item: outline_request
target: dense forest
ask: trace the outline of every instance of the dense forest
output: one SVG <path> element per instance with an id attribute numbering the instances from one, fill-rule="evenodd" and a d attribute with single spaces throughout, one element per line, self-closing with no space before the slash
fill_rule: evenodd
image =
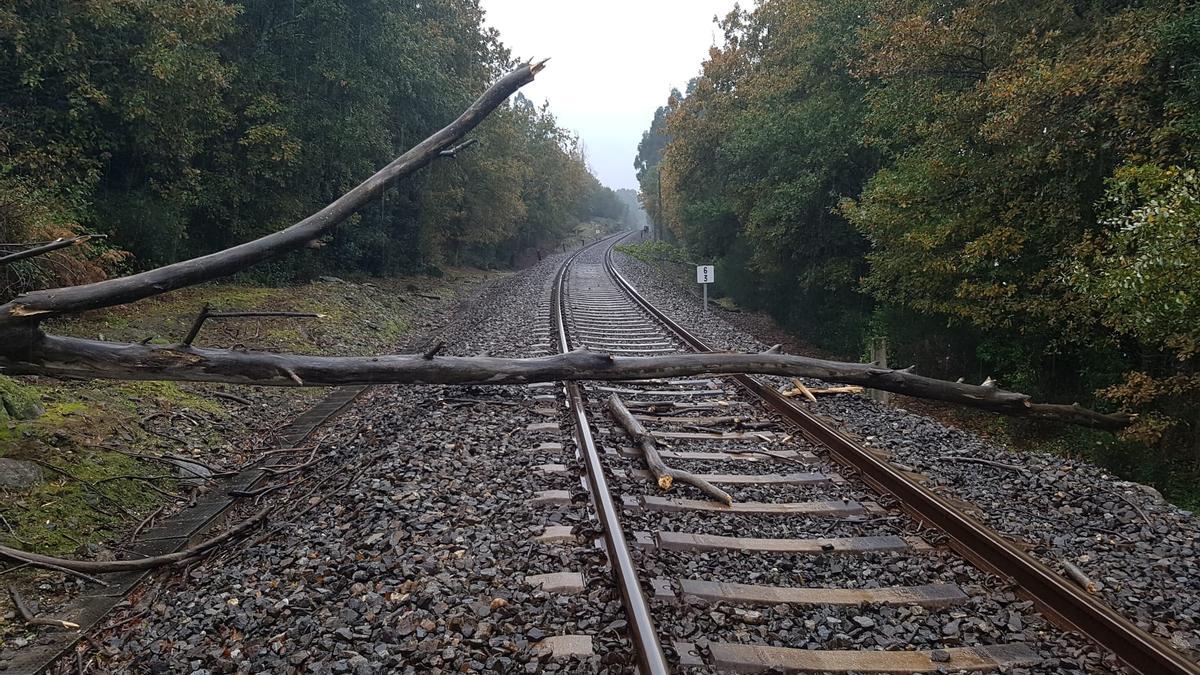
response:
<path id="1" fill-rule="evenodd" d="M 643 204 L 663 237 L 682 245 L 687 259 L 717 262 L 721 289 L 743 306 L 767 310 L 810 342 L 845 356 L 861 356 L 868 337 L 889 337 L 893 365 L 915 363 L 923 374 L 979 381 L 990 375 L 1003 385 L 1046 399 L 1138 412 L 1139 420 L 1120 440 L 1081 431 L 1055 440 L 1139 478 L 1194 497 L 1200 462 L 1200 190 L 1200 7 L 1193 2 L 1150 0 L 1144 2 L 848 0 L 763 0 L 753 11 L 735 11 L 721 21 L 724 35 L 685 92 L 673 91 L 645 134 L 636 160 Z M 1015 422 L 1023 434 L 1046 431 Z"/>
<path id="2" fill-rule="evenodd" d="M 84 232 L 107 235 L 85 246 L 4 267 L 5 295 L 35 287 L 69 284 L 209 252 L 271 232 L 316 210 L 452 119 L 514 61 L 493 30 L 485 27 L 478 0 L 445 0 L 427 3 L 342 0 L 16 0 L 0 5 L 0 241 L 12 246 Z M 357 216 L 358 222 L 320 247 L 256 272 L 282 281 L 331 271 L 375 274 L 435 271 L 444 264 L 507 265 L 522 251 L 555 243 L 583 220 L 623 221 L 627 206 L 588 172 L 579 142 L 545 109 L 520 96 L 493 115 L 473 136 L 479 143 L 393 190 Z"/>

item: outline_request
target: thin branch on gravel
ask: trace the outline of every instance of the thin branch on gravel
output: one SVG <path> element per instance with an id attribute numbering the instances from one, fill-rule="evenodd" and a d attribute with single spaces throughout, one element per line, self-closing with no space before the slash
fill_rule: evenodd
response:
<path id="1" fill-rule="evenodd" d="M 129 541 L 134 541 L 144 528 L 164 511 L 166 505 L 161 505 L 145 517 L 130 534 L 128 538 Z"/>
<path id="2" fill-rule="evenodd" d="M 936 460 L 943 461 L 961 462 L 979 464 L 1021 473 L 1027 475 L 1028 471 L 1024 468 L 1019 466 L 981 458 L 944 455 L 935 458 Z"/>
<path id="3" fill-rule="evenodd" d="M 438 401 L 443 404 L 450 403 L 477 404 L 494 405 L 508 407 L 519 407 L 522 405 L 516 402 L 488 399 L 458 398 L 443 398 Z"/>
<path id="4" fill-rule="evenodd" d="M 248 406 L 254 404 L 250 400 L 240 396 L 231 393 L 219 391 L 214 391 L 210 393 L 215 397 L 224 399 Z"/>
<path id="5" fill-rule="evenodd" d="M 313 450 L 317 446 L 298 446 L 296 447 L 282 448 L 263 451 L 259 459 L 275 454 L 296 452 Z"/>
<path id="6" fill-rule="evenodd" d="M 139 423 L 139 427 L 148 433 L 170 441 L 180 446 L 188 446 L 189 442 L 185 439 L 176 435 L 156 430 L 149 425 L 144 423 Z"/>
<path id="7" fill-rule="evenodd" d="M 70 630 L 76 630 L 80 628 L 80 625 L 69 621 L 36 617 L 29 609 L 24 600 L 13 586 L 9 586 L 8 591 L 14 606 L 21 618 L 29 625 L 50 626 Z"/>
<path id="8" fill-rule="evenodd" d="M 149 570 L 187 560 L 203 554 L 211 549 L 239 536 L 265 520 L 270 514 L 273 506 L 262 509 L 229 530 L 196 545 L 174 553 L 131 560 L 105 561 L 82 561 L 58 558 L 27 552 L 0 545 L 0 556 L 60 571 L 67 570 L 82 573 L 104 573 Z"/>
<path id="9" fill-rule="evenodd" d="M 224 477 L 236 475 L 239 471 L 235 470 L 227 471 L 218 469 L 200 460 L 173 454 L 151 455 L 126 451 L 109 446 L 99 446 L 104 448 L 132 458 L 153 461 L 173 467 L 188 473 L 184 478 L 192 478 L 209 480 L 218 477 Z M 202 468 L 210 472 L 209 476 L 202 475 L 195 467 Z"/>
<path id="10" fill-rule="evenodd" d="M 269 467 L 264 467 L 262 470 L 264 474 L 271 476 L 278 476 L 303 470 L 323 460 L 325 458 L 317 458 L 317 446 L 314 446 L 306 461 L 301 464 L 279 468 Z"/>
<path id="11" fill-rule="evenodd" d="M 3 576 L 9 573 L 17 571 L 31 566 L 31 563 L 19 563 L 6 568 L 0 571 L 0 576 Z"/>
<path id="12" fill-rule="evenodd" d="M 608 407 L 614 419 L 640 447 L 647 464 L 655 476 L 658 486 L 664 491 L 669 490 L 675 480 L 693 485 L 712 498 L 728 506 L 732 505 L 733 500 L 729 494 L 690 472 L 672 468 L 666 465 L 658 451 L 655 439 L 633 416 L 622 402 L 618 395 L 614 393 L 607 399 Z"/>
<path id="13" fill-rule="evenodd" d="M 1145 511 L 1128 496 L 1118 491 L 1105 489 L 1105 491 L 1120 498 L 1133 508 L 1152 530 L 1154 527 L 1154 523 Z"/>

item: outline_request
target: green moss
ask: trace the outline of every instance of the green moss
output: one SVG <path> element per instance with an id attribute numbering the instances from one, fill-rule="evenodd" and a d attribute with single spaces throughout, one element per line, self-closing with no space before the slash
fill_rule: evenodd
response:
<path id="1" fill-rule="evenodd" d="M 5 376 L 0 376 L 0 400 L 8 417 L 19 420 L 33 419 L 39 416 L 43 411 L 38 392 L 35 388 L 25 386 L 13 379 Z"/>
<path id="2" fill-rule="evenodd" d="M 159 407 L 168 409 L 185 407 L 221 415 L 224 410 L 217 402 L 182 389 L 179 383 L 164 381 L 130 381 L 115 386 L 124 396 L 126 405 L 134 410 L 148 401 L 156 402 Z"/>
<path id="3" fill-rule="evenodd" d="M 93 484 L 107 499 L 100 497 L 83 483 L 47 470 L 47 480 L 16 500 L 4 514 L 17 535 L 4 537 L 23 548 L 51 554 L 72 552 L 82 544 L 102 541 L 120 528 L 131 524 L 110 499 L 127 511 L 140 515 L 156 507 L 164 497 L 139 481 L 123 480 L 103 481 L 108 478 L 124 475 L 152 475 L 151 471 L 138 461 L 115 452 L 67 453 L 51 464 L 59 466 L 76 478 Z M 156 484 L 163 490 L 171 490 L 174 481 L 162 481 Z"/>

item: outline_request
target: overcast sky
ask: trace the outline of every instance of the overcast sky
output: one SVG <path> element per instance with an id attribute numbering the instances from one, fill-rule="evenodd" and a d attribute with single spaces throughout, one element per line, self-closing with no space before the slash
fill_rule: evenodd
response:
<path id="1" fill-rule="evenodd" d="M 560 124 L 579 133 L 586 146 L 589 164 L 602 183 L 614 189 L 637 187 L 633 163 L 637 145 L 658 107 L 664 104 L 672 87 L 683 89 L 689 79 L 697 75 L 710 47 L 720 42 L 719 30 L 712 20 L 715 15 L 724 16 L 736 3 L 732 0 L 482 0 L 487 23 L 499 31 L 503 41 L 518 58 L 551 58 L 545 70 L 521 91 L 537 103 L 547 99 Z"/>

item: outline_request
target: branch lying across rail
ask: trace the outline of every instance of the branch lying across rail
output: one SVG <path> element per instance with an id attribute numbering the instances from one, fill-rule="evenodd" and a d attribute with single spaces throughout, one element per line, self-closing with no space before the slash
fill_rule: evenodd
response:
<path id="1" fill-rule="evenodd" d="M 175 263 L 130 276 L 72 287 L 34 291 L 20 296 L 0 307 L 0 322 L 19 317 L 31 317 L 35 320 L 127 303 L 232 274 L 280 254 L 300 248 L 328 233 L 396 181 L 412 174 L 431 162 L 481 122 L 513 93 L 533 79 L 543 67 L 543 63 L 523 65 L 500 79 L 487 90 L 454 121 L 409 150 L 372 176 L 324 208 L 290 227 L 249 242 L 204 256 Z"/>
<path id="2" fill-rule="evenodd" d="M 689 472 L 667 466 L 662 459 L 653 436 L 634 418 L 616 393 L 610 395 L 607 404 L 611 414 L 617 422 L 640 448 L 649 468 L 653 473 L 660 488 L 665 491 L 670 489 L 674 481 L 691 484 L 712 498 L 726 506 L 732 506 L 732 497 L 724 491 L 714 486 L 706 480 Z"/>
<path id="3" fill-rule="evenodd" d="M 290 355 L 251 351 L 108 342 L 40 334 L 20 360 L 0 352 L 0 372 L 103 379 L 201 381 L 274 386 L 335 386 L 365 384 L 517 384 L 573 380 L 628 380 L 678 377 L 691 375 L 748 373 L 814 378 L 965 405 L 1014 416 L 1034 417 L 1111 430 L 1119 430 L 1133 421 L 1129 415 L 1100 413 L 1080 406 L 1033 403 L 1028 395 L 994 387 L 951 382 L 917 375 L 909 370 L 893 370 L 868 364 L 840 362 L 776 353 L 695 353 L 648 357 L 622 357 L 582 349 L 561 355 L 522 359 L 487 357 L 426 356 L 422 354 L 355 357 Z"/>

